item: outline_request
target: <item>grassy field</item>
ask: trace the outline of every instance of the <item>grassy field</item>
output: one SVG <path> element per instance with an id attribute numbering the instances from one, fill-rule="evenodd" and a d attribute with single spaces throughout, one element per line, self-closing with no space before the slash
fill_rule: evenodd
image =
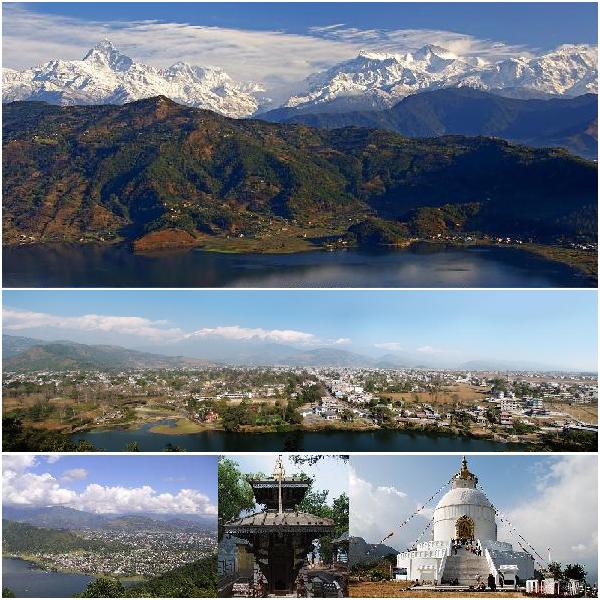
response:
<path id="1" fill-rule="evenodd" d="M 597 424 L 598 422 L 598 407 L 591 405 L 571 405 L 567 403 L 553 402 L 548 402 L 547 405 L 550 409 L 566 413 L 576 419 L 590 423 Z"/>
<path id="2" fill-rule="evenodd" d="M 155 433 L 173 435 L 182 435 L 200 432 L 201 431 L 205 431 L 211 427 L 193 422 L 185 418 L 179 418 L 174 425 L 157 425 L 151 428 L 150 427 L 150 432 Z"/>
<path id="3" fill-rule="evenodd" d="M 349 588 L 349 593 L 350 597 L 385 598 L 482 598 L 490 597 L 497 598 L 509 598 L 524 597 L 523 593 L 511 591 L 482 592 L 448 591 L 438 591 L 428 590 L 408 589 L 407 582 L 397 581 L 382 581 L 380 582 L 366 582 L 350 583 Z"/>
<path id="4" fill-rule="evenodd" d="M 430 392 L 381 393 L 381 397 L 385 399 L 399 400 L 409 404 L 415 402 L 443 405 L 453 405 L 457 402 L 460 404 L 471 404 L 483 401 L 490 392 L 489 388 L 483 388 L 465 384 L 455 384 L 457 385 L 447 386 L 435 396 Z"/>

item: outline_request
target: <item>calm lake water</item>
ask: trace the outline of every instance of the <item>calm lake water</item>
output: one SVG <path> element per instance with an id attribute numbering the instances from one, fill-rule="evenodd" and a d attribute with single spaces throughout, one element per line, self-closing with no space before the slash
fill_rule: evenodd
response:
<path id="1" fill-rule="evenodd" d="M 222 431 L 210 431 L 181 435 L 174 435 L 151 433 L 149 429 L 158 424 L 171 424 L 172 420 L 163 420 L 156 423 L 146 424 L 136 430 L 101 430 L 75 434 L 71 436 L 73 440 L 83 439 L 106 451 L 124 451 L 129 442 L 138 442 L 140 451 L 161 451 L 169 443 L 183 448 L 189 451 L 208 452 L 264 451 L 367 452 L 489 452 L 513 450 L 519 449 L 517 444 L 505 444 L 487 440 L 445 436 L 426 433 L 405 432 L 392 430 L 381 430 L 361 432 L 350 431 L 268 433 L 255 434 L 233 433 L 226 433 Z"/>
<path id="2" fill-rule="evenodd" d="M 192 250 L 151 255 L 135 254 L 126 246 L 82 246 L 59 244 L 58 245 L 5 247 L 3 254 L 4 287 L 363 287 L 593 287 L 594 283 L 570 268 L 514 248 L 487 247 L 483 248 L 443 248 L 426 244 L 401 250 L 378 252 L 355 250 L 328 252 L 321 251 L 284 255 L 246 254 L 226 254 Z"/>
<path id="3" fill-rule="evenodd" d="M 17 597 L 57 598 L 66 597 L 71 597 L 76 593 L 82 592 L 87 585 L 94 577 L 85 575 L 53 572 L 41 570 L 32 563 L 19 559 L 2 557 L 2 587 L 9 587 Z"/>

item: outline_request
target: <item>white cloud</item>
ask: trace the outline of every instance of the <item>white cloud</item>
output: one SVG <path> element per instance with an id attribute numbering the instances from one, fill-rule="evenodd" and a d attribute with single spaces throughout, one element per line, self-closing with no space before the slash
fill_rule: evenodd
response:
<path id="1" fill-rule="evenodd" d="M 82 468 L 74 468 L 65 471 L 61 477 L 61 481 L 68 482 L 85 479 L 88 475 L 87 469 Z"/>
<path id="2" fill-rule="evenodd" d="M 3 326 L 5 330 L 14 331 L 19 331 L 36 328 L 52 328 L 83 331 L 95 331 L 108 333 L 113 332 L 125 335 L 131 335 L 159 341 L 167 341 L 181 338 L 183 334 L 182 329 L 165 327 L 165 321 L 153 321 L 145 318 L 133 316 L 117 316 L 90 314 L 78 316 L 62 316 L 5 307 L 3 311 Z"/>
<path id="3" fill-rule="evenodd" d="M 209 337 L 214 336 L 232 340 L 239 340 L 243 341 L 252 340 L 257 340 L 284 343 L 298 343 L 303 344 L 316 342 L 317 338 L 313 334 L 295 330 L 287 330 L 273 329 L 269 330 L 261 328 L 249 328 L 236 325 L 232 326 L 222 326 L 211 328 L 204 328 L 186 335 L 185 338 L 200 337 Z"/>
<path id="4" fill-rule="evenodd" d="M 34 455 L 4 455 L 2 462 L 3 467 L 2 498 L 3 504 L 22 506 L 45 506 L 60 505 L 90 512 L 111 514 L 145 512 L 172 514 L 184 513 L 210 515 L 216 515 L 217 509 L 207 496 L 197 490 L 186 488 L 174 493 L 159 493 L 148 485 L 138 487 L 106 486 L 91 482 L 81 493 L 71 489 L 66 485 L 71 481 L 82 479 L 88 475 L 85 469 L 72 469 L 64 473 L 60 481 L 50 473 L 35 474 L 27 471 L 38 463 Z"/>
<path id="5" fill-rule="evenodd" d="M 495 60 L 514 55 L 527 55 L 527 49 L 521 46 L 512 46 L 459 33 L 435 30 L 403 30 L 359 29 L 337 24 L 311 28 L 305 35 L 281 31 L 264 31 L 193 25 L 186 23 L 147 20 L 127 21 L 110 21 L 107 9 L 107 21 L 93 21 L 36 12 L 25 5 L 3 4 L 3 44 L 4 66 L 21 69 L 59 58 L 70 60 L 81 59 L 90 46 L 104 38 L 109 38 L 123 51 L 136 60 L 157 66 L 168 66 L 180 60 L 195 64 L 219 66 L 239 81 L 257 81 L 265 84 L 271 97 L 277 102 L 299 91 L 299 82 L 309 75 L 355 56 L 362 49 L 402 52 L 430 43 L 441 45 L 460 55 L 476 55 Z"/>
<path id="6" fill-rule="evenodd" d="M 167 321 L 149 319 L 133 316 L 115 316 L 90 314 L 78 316 L 62 316 L 11 308 L 3 308 L 3 326 L 6 331 L 18 332 L 40 328 L 105 333 L 112 333 L 143 338 L 151 342 L 168 343 L 193 338 L 216 337 L 232 340 L 245 341 L 255 340 L 282 343 L 305 344 L 327 343 L 310 333 L 291 329 L 271 329 L 244 327 L 238 325 L 204 328 L 188 333 L 177 327 L 168 327 Z M 329 343 L 337 344 L 349 343 L 350 339 L 343 338 Z"/>
<path id="7" fill-rule="evenodd" d="M 395 352 L 404 350 L 403 349 L 403 345 L 399 342 L 384 342 L 380 343 L 376 343 L 373 345 L 377 348 L 385 350 Z"/>
<path id="8" fill-rule="evenodd" d="M 431 353 L 441 353 L 442 351 L 435 348 L 429 345 L 425 345 L 417 348 L 417 352 L 433 354 Z"/>
<path id="9" fill-rule="evenodd" d="M 418 504 L 404 492 L 393 486 L 378 486 L 359 477 L 354 468 L 351 467 L 349 481 L 351 535 L 361 537 L 370 543 L 378 543 L 386 537 L 390 532 L 394 532 L 393 536 L 384 543 L 400 551 L 404 550 L 412 544 L 423 530 L 430 518 L 430 511 L 425 511 L 415 517 L 404 527 L 398 528 L 402 521 L 418 508 Z"/>
<path id="10" fill-rule="evenodd" d="M 598 546 L 598 471 L 597 458 L 593 456 L 563 456 L 556 460 L 546 473 L 536 476 L 532 483 L 537 488 L 538 494 L 536 498 L 514 508 L 507 513 L 508 518 L 518 532 L 546 559 L 546 548 L 552 548 L 552 559 L 564 563 L 584 563 L 592 573 L 596 575 Z"/>
<path id="11" fill-rule="evenodd" d="M 332 342 L 336 345 L 344 345 L 352 343 L 350 338 L 339 338 Z"/>
<path id="12" fill-rule="evenodd" d="M 362 29 L 340 24 L 311 28 L 311 33 L 327 39 L 358 45 L 366 49 L 375 49 L 388 52 L 399 52 L 414 51 L 428 44 L 440 46 L 459 56 L 478 56 L 493 61 L 501 60 L 515 55 L 530 56 L 532 51 L 524 45 L 512 45 L 487 39 L 479 39 L 470 35 L 451 31 L 428 29 Z"/>

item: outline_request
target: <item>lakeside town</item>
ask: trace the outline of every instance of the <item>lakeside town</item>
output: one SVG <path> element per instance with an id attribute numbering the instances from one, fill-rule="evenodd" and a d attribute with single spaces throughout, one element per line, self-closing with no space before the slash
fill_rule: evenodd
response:
<path id="1" fill-rule="evenodd" d="M 150 423 L 150 432 L 176 435 L 211 430 L 252 432 L 302 430 L 321 430 L 420 429 L 517 443 L 534 444 L 550 440 L 559 445 L 562 438 L 570 442 L 597 436 L 598 391 L 596 374 L 582 373 L 518 371 L 488 371 L 412 368 L 300 367 L 214 367 L 198 368 L 70 371 L 4 372 L 3 415 L 20 419 L 26 426 L 69 434 L 84 431 L 136 427 Z"/>
<path id="2" fill-rule="evenodd" d="M 80 550 L 61 552 L 59 548 L 54 552 L 30 552 L 25 557 L 47 570 L 53 571 L 99 575 L 108 575 L 113 577 L 141 579 L 157 576 L 210 555 L 216 550 L 216 532 L 189 524 L 186 529 L 169 528 L 164 523 L 155 527 L 150 526 L 121 528 L 117 527 L 79 530 L 73 532 L 83 539 L 94 543 L 95 550 Z"/>

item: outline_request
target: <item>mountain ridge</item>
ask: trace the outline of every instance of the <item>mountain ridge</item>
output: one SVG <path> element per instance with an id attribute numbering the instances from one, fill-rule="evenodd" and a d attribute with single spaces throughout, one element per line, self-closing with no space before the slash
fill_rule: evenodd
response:
<path id="1" fill-rule="evenodd" d="M 189 246 L 201 235 L 248 237 L 272 235 L 272 219 L 283 219 L 303 229 L 316 223 L 342 231 L 371 215 L 405 225 L 415 209 L 450 207 L 459 212 L 452 219 L 467 231 L 545 239 L 595 239 L 597 232 L 597 165 L 558 149 L 535 149 L 493 138 L 457 136 L 430 138 L 407 138 L 392 132 L 352 127 L 331 130 L 227 118 L 210 111 L 183 106 L 160 96 L 123 105 L 61 107 L 37 102 L 18 102 L 4 105 L 4 179 L 4 243 L 71 241 L 136 241 L 153 232 L 179 232 Z"/>
<path id="2" fill-rule="evenodd" d="M 510 98 L 469 88 L 445 88 L 440 90 L 426 91 L 405 97 L 388 109 L 380 110 L 340 112 L 310 112 L 293 108 L 276 109 L 262 114 L 261 118 L 272 122 L 300 124 L 329 129 L 351 126 L 390 130 L 408 137 L 435 137 L 444 135 L 491 136 L 536 147 L 559 146 L 588 159 L 596 159 L 598 152 L 597 125 L 598 95 L 588 94 L 572 98 L 554 98 L 546 100 L 526 100 Z"/>

